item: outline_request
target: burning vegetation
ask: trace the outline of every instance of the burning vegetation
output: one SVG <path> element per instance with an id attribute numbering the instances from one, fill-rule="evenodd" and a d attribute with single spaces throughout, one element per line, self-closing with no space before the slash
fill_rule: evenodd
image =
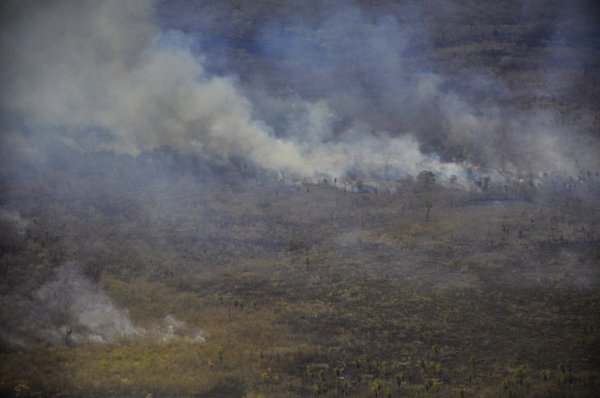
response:
<path id="1" fill-rule="evenodd" d="M 315 2 L 205 2 L 135 0 L 86 2 L 9 2 L 1 7 L 0 183 L 0 396 L 400 397 L 593 397 L 600 388 L 600 151 L 598 132 L 598 29 L 596 9 L 586 2 L 501 1 L 482 5 L 470 1 L 378 2 L 361 1 L 332 5 Z"/>

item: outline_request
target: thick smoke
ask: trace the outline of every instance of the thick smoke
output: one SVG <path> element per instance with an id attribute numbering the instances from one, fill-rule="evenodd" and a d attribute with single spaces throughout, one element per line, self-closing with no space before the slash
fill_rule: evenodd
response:
<path id="1" fill-rule="evenodd" d="M 268 168 L 308 172 L 299 152 L 293 143 L 275 138 L 266 126 L 252 118 L 250 103 L 239 94 L 232 79 L 210 76 L 205 72 L 200 58 L 192 55 L 183 41 L 172 40 L 172 36 L 161 35 L 153 21 L 151 3 L 147 1 L 132 1 L 125 4 L 119 1 L 74 3 L 65 1 L 20 8 L 2 36 L 2 50 L 7 60 L 3 77 L 5 92 L 2 98 L 2 107 L 25 116 L 28 126 L 50 134 L 59 134 L 66 143 L 78 147 L 110 150 L 136 155 L 143 151 L 168 145 L 182 151 L 226 158 L 240 156 Z M 96 132 L 105 132 L 97 142 L 90 142 Z"/>
<path id="2" fill-rule="evenodd" d="M 252 31 L 243 31 L 242 53 L 204 50 L 198 43 L 218 43 L 218 36 L 210 37 L 218 20 L 222 22 L 221 33 L 245 26 L 243 16 L 247 6 L 228 20 L 216 18 L 218 7 L 193 8 L 208 29 L 204 38 L 201 32 L 185 33 L 161 28 L 151 1 L 131 1 L 26 3 L 9 6 L 4 18 L 1 42 L 4 56 L 2 75 L 4 120 L 20 120 L 12 139 L 26 131 L 34 136 L 57 137 L 65 144 L 81 150 L 106 149 L 133 155 L 165 146 L 215 160 L 244 159 L 266 169 L 304 177 L 353 174 L 396 178 L 430 168 L 442 179 L 455 175 L 463 179 L 474 165 L 517 173 L 574 173 L 598 169 L 597 144 L 573 125 L 559 126 L 556 115 L 548 111 L 521 112 L 499 104 L 511 100 L 510 89 L 485 73 L 475 73 L 459 84 L 423 60 L 436 37 L 446 33 L 435 31 L 441 13 L 428 14 L 432 5 L 418 6 L 361 7 L 350 2 L 343 6 L 311 6 L 264 15 L 265 22 L 251 22 Z"/>

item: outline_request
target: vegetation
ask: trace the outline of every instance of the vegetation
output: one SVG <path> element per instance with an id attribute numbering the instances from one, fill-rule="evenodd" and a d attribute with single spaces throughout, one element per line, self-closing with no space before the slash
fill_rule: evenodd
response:
<path id="1" fill-rule="evenodd" d="M 371 181 L 367 171 L 356 171 L 354 178 L 303 182 L 268 174 L 239 159 L 203 159 L 163 148 L 134 157 L 101 151 L 79 152 L 49 138 L 38 146 L 47 151 L 15 153 L 4 138 L 0 151 L 0 396 L 29 397 L 420 397 L 541 397 L 597 397 L 600 385 L 600 177 L 596 169 L 577 175 L 516 175 L 505 182 L 474 174 L 465 187 L 461 178 L 450 176 L 447 186 L 428 169 L 410 177 Z M 416 28 L 402 53 L 402 70 L 407 73 L 444 72 L 443 88 L 476 102 L 497 101 L 498 113 L 526 114 L 528 110 L 552 113 L 563 127 L 577 119 L 595 146 L 600 125 L 597 109 L 599 65 L 592 62 L 596 37 L 581 37 L 575 17 L 562 24 L 566 40 L 552 30 L 564 2 L 527 2 L 541 14 L 511 0 L 496 2 L 456 1 L 446 8 L 445 2 L 424 2 L 421 15 L 374 0 L 359 0 L 368 17 L 398 10 L 398 20 L 426 27 L 427 36 Z M 281 59 L 262 55 L 252 46 L 272 15 L 299 14 L 309 23 L 323 17 L 313 1 L 303 8 L 280 0 L 215 2 L 207 19 L 185 0 L 161 7 L 161 24 L 206 38 L 207 68 L 220 76 L 225 63 L 235 64 L 241 82 L 252 88 L 265 78 L 271 91 L 295 93 L 318 87 L 323 79 L 311 68 L 301 68 L 294 80 L 281 79 Z M 27 306 L 64 263 L 78 262 L 86 278 L 147 334 L 110 342 L 78 342 L 66 319 L 51 320 Z M 413 128 L 391 109 L 361 109 L 373 131 L 404 132 Z M 205 340 L 155 338 L 152 332 L 169 316 L 182 321 L 192 330 L 201 330 Z M 486 157 L 486 149 L 452 142 L 448 159 L 478 161 Z M 370 76 L 358 76 L 355 64 L 339 62 L 349 81 L 370 81 Z M 42 328 L 65 337 L 56 345 L 37 337 Z M 27 314 L 32 320 L 27 328 L 9 329 Z M 166 35 L 166 39 L 188 46 L 181 37 Z M 13 120 L 2 120 L 3 130 L 12 130 Z M 385 87 L 375 86 L 363 95 L 373 95 Z M 198 24 L 213 30 L 196 34 Z"/>
<path id="2" fill-rule="evenodd" d="M 111 344 L 83 344 L 16 349 L 7 346 L 0 355 L 0 390 L 7 396 L 73 395 L 128 396 L 408 396 L 593 396 L 600 384 L 597 364 L 600 345 L 597 332 L 600 297 L 598 273 L 600 222 L 597 204 L 598 180 L 549 197 L 541 186 L 521 197 L 492 185 L 486 192 L 434 186 L 427 192 L 437 210 L 424 220 L 422 191 L 415 181 L 399 181 L 392 192 L 351 193 L 326 185 L 295 186 L 269 178 L 248 185 L 229 172 L 212 181 L 200 174 L 171 175 L 166 192 L 157 190 L 164 182 L 155 177 L 135 184 L 148 166 L 138 159 L 118 181 L 104 171 L 81 176 L 68 174 L 41 190 L 35 178 L 23 178 L 7 197 L 26 225 L 24 234 L 15 230 L 16 224 L 5 221 L 2 262 L 3 286 L 7 298 L 35 288 L 62 263 L 75 257 L 118 307 L 127 309 L 135 325 L 149 329 L 170 314 L 205 332 L 206 342 L 175 341 L 159 342 L 147 337 Z M 131 162 L 130 158 L 104 154 L 117 164 Z M 69 196 L 61 195 L 64 183 L 70 186 Z M 118 189 L 130 177 L 127 191 Z M 84 162 L 99 162 L 89 155 Z"/>

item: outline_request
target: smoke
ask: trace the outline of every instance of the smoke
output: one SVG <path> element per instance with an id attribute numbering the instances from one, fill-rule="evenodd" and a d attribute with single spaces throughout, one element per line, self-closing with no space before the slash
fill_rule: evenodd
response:
<path id="1" fill-rule="evenodd" d="M 86 278 L 76 263 L 69 263 L 57 268 L 53 277 L 29 296 L 13 297 L 9 296 L 3 297 L 3 302 L 1 306 L 3 325 L 0 331 L 0 340 L 9 346 L 26 347 L 37 344 L 77 344 L 86 342 L 107 343 L 138 337 L 143 331 L 133 325 L 127 312 L 115 307 L 110 299 L 101 289 Z"/>
<path id="2" fill-rule="evenodd" d="M 201 343 L 205 342 L 204 332 L 194 330 L 188 327 L 184 321 L 179 320 L 172 315 L 167 315 L 164 319 L 164 326 L 161 328 L 155 329 L 154 333 L 164 342 L 168 342 L 174 340 L 179 340 L 194 343 Z"/>
<path id="3" fill-rule="evenodd" d="M 20 8 L 2 36 L 2 49 L 7 59 L 2 79 L 6 90 L 2 98 L 3 107 L 26 118 L 28 125 L 47 134 L 58 134 L 65 143 L 78 148 L 106 149 L 134 155 L 163 146 L 170 146 L 182 151 L 225 158 L 242 156 L 264 167 L 302 172 L 308 171 L 298 150 L 293 143 L 275 138 L 266 126 L 252 117 L 250 104 L 237 90 L 232 78 L 210 76 L 203 67 L 201 57 L 193 56 L 182 40 L 176 40 L 176 35 L 161 34 L 153 22 L 151 2 L 135 1 L 124 4 L 118 1 L 70 3 L 65 1 Z"/>
<path id="4" fill-rule="evenodd" d="M 334 7 L 309 5 L 303 10 L 286 13 L 284 8 L 265 15 L 265 22 L 250 21 L 251 29 L 242 28 L 247 5 L 241 8 L 242 20 L 217 18 L 219 7 L 195 9 L 206 32 L 183 32 L 162 26 L 151 1 L 131 1 L 24 3 L 11 4 L 5 12 L 1 37 L 3 94 L 1 100 L 4 122 L 18 120 L 16 132 L 5 131 L 4 144 L 24 145 L 16 135 L 34 134 L 28 145 L 42 145 L 50 136 L 77 150 L 107 150 L 134 155 L 166 146 L 209 159 L 244 159 L 264 169 L 305 177 L 339 176 L 358 171 L 360 175 L 396 178 L 432 169 L 442 181 L 453 175 L 465 179 L 472 164 L 515 172 L 571 173 L 598 168 L 597 146 L 574 125 L 560 126 L 554 113 L 545 111 L 518 112 L 500 104 L 511 100 L 510 89 L 485 73 L 477 73 L 458 83 L 425 58 L 434 49 L 430 41 L 442 35 L 440 13 L 428 15 L 431 5 L 366 7 L 350 4 Z M 242 29 L 245 48 L 228 50 L 218 44 L 218 32 L 223 35 Z M 201 49 L 211 42 L 219 49 Z"/>
<path id="5" fill-rule="evenodd" d="M 277 67 L 273 69 L 274 78 L 269 81 L 284 81 L 291 86 L 292 96 L 327 104 L 329 120 L 319 128 L 293 128 L 301 118 L 290 112 L 281 129 L 293 132 L 292 136 L 320 144 L 313 146 L 335 155 L 347 156 L 347 152 L 360 154 L 361 166 L 368 169 L 382 158 L 396 159 L 387 163 L 406 173 L 428 168 L 446 178 L 448 167 L 460 177 L 470 163 L 514 173 L 578 173 L 582 169 L 597 169 L 598 142 L 585 135 L 582 125 L 571 123 L 565 125 L 553 110 L 531 107 L 522 110 L 510 103 L 520 100 L 504 80 L 471 64 L 465 74 L 444 73 L 461 62 L 457 57 L 435 63 L 435 57 L 444 57 L 443 48 L 433 48 L 426 38 L 445 28 L 450 35 L 453 27 L 461 28 L 431 9 L 382 4 L 380 8 L 350 6 L 326 7 L 315 21 L 308 18 L 294 18 L 284 23 L 277 21 L 263 29 L 259 39 L 261 55 L 272 58 Z M 262 69 L 249 79 L 262 84 Z M 497 51 L 484 38 L 479 46 L 490 45 L 489 52 Z M 271 104 L 267 104 L 262 114 L 278 114 L 269 110 Z M 537 73 L 546 74 L 543 63 Z M 315 139 L 315 131 L 319 132 L 321 140 Z M 451 44 L 452 39 L 440 37 Z M 477 38 L 477 31 L 470 35 Z M 510 78 L 510 69 L 505 74 Z"/>
<path id="6" fill-rule="evenodd" d="M 0 208 L 0 225 L 2 225 L 1 231 L 7 235 L 12 234 L 18 237 L 23 237 L 27 231 L 28 225 L 27 221 L 23 219 L 19 213 L 15 211 L 11 211 L 4 208 Z M 1 239 L 0 241 L 5 242 L 7 239 Z"/>
<path id="7" fill-rule="evenodd" d="M 0 342 L 9 347 L 27 348 L 41 344 L 56 345 L 72 345 L 90 343 L 102 344 L 119 342 L 139 338 L 146 338 L 156 342 L 166 342 L 178 340 L 195 343 L 205 342 L 204 332 L 188 327 L 184 321 L 179 320 L 172 315 L 167 315 L 162 324 L 144 328 L 134 325 L 130 318 L 127 310 L 116 307 L 104 291 L 85 276 L 77 263 L 71 262 L 56 268 L 53 276 L 36 290 L 27 294 L 3 295 L 0 307 L 0 319 L 2 323 L 0 330 Z"/>

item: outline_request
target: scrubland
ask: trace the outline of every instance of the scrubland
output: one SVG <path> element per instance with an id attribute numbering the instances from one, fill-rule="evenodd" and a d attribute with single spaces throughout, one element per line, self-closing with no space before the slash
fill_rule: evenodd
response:
<path id="1" fill-rule="evenodd" d="M 596 168 L 600 126 L 597 8 L 591 1 L 370 1 L 342 2 L 246 1 L 196 2 L 174 0 L 150 2 L 139 10 L 108 2 L 1 5 L 3 61 L 0 136 L 0 395 L 12 397 L 490 397 L 596 397 L 600 387 L 600 177 Z M 319 155 L 344 161 L 338 175 L 302 179 L 280 169 L 286 162 L 272 145 L 286 141 L 316 155 L 293 163 L 300 171 Z M 407 171 L 426 161 L 437 181 L 421 181 Z M 244 121 L 260 133 L 262 152 L 239 128 Z M 449 164 L 462 172 L 458 181 L 438 175 Z M 394 153 L 392 142 L 409 143 L 414 151 Z M 398 163 L 387 172 L 373 169 L 393 159 Z M 152 59 L 186 62 L 150 64 Z M 227 93 L 219 96 L 210 82 Z"/>
<path id="2" fill-rule="evenodd" d="M 422 185 L 409 179 L 388 184 L 385 190 L 351 193 L 328 182 L 296 184 L 264 177 L 248 178 L 226 170 L 216 179 L 188 172 L 169 175 L 168 183 L 155 178 L 144 182 L 140 175 L 148 166 L 125 157 L 107 154 L 113 162 L 136 162 L 117 182 L 104 171 L 68 176 L 44 187 L 25 179 L 11 194 L 21 224 L 5 219 L 2 263 L 5 318 L 20 299 L 33 294 L 58 265 L 76 259 L 87 279 L 94 282 L 110 297 L 115 307 L 126 310 L 135 327 L 150 329 L 169 314 L 203 333 L 204 343 L 177 338 L 157 340 L 147 335 L 107 343 L 41 344 L 5 348 L 1 354 L 0 383 L 3 394 L 19 396 L 409 396 L 496 397 L 594 396 L 600 384 L 598 322 L 600 311 L 598 177 L 553 191 L 545 185 L 510 188 L 493 185 L 487 190 Z M 70 187 L 69 196 L 62 195 L 64 184 Z M 36 331 L 22 331 L 25 340 Z M 427 217 L 426 201 L 432 204 Z"/>

